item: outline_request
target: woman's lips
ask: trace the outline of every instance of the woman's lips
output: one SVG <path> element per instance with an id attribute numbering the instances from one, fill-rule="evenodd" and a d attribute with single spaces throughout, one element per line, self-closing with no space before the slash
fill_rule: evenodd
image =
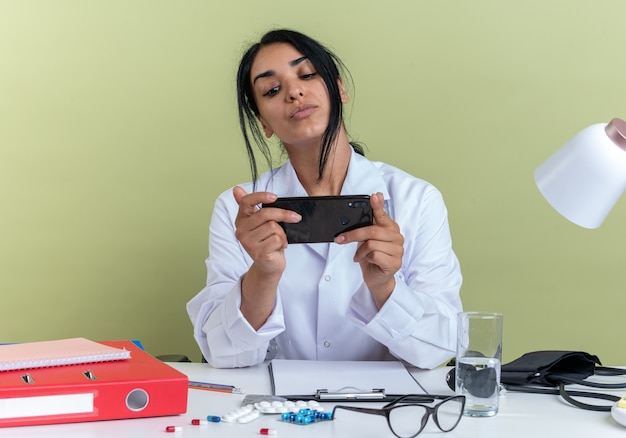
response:
<path id="1" fill-rule="evenodd" d="M 290 115 L 290 119 L 301 120 L 311 115 L 317 107 L 314 105 L 308 104 L 304 104 L 294 108 Z"/>

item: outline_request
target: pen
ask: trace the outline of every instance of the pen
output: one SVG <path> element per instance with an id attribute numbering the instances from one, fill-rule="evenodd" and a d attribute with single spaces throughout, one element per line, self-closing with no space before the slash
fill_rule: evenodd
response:
<path id="1" fill-rule="evenodd" d="M 192 381 L 188 381 L 188 387 L 193 389 L 206 390 L 220 392 L 238 394 L 242 394 L 246 392 L 242 389 L 231 385 L 212 383 L 206 382 Z"/>
<path id="2" fill-rule="evenodd" d="M 188 384 L 189 386 L 200 387 L 218 388 L 221 389 L 235 389 L 236 387 L 232 385 L 214 383 L 197 381 L 189 381 Z"/>

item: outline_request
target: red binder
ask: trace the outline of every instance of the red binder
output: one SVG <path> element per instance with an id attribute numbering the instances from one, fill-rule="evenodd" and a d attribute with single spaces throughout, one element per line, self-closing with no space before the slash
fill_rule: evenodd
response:
<path id="1" fill-rule="evenodd" d="M 0 427 L 94 421 L 184 414 L 187 408 L 188 380 L 187 376 L 150 355 L 129 341 L 108 341 L 101 344 L 131 351 L 131 359 L 117 361 L 0 372 Z"/>

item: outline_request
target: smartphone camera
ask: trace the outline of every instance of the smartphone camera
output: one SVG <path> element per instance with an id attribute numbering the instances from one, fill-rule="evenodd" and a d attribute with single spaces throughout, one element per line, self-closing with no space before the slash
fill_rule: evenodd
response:
<path id="1" fill-rule="evenodd" d="M 353 208 L 365 208 L 369 207 L 369 202 L 365 201 L 354 201 L 348 203 L 348 207 Z"/>

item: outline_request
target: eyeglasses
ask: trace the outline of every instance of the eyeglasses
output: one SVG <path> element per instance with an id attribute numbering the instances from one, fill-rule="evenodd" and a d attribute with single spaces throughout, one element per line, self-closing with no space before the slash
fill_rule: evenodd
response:
<path id="1" fill-rule="evenodd" d="M 453 396 L 425 395 L 405 395 L 387 404 L 381 408 L 370 408 L 340 405 L 334 406 L 331 419 L 335 419 L 335 410 L 341 409 L 386 417 L 390 429 L 397 438 L 414 438 L 424 429 L 431 414 L 439 430 L 449 432 L 457 426 L 463 414 L 465 402 L 465 396 L 461 395 Z M 434 406 L 427 406 L 422 403 L 433 403 L 436 399 L 443 400 Z"/>

